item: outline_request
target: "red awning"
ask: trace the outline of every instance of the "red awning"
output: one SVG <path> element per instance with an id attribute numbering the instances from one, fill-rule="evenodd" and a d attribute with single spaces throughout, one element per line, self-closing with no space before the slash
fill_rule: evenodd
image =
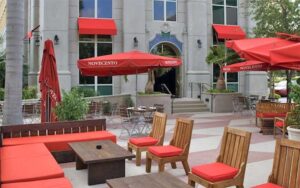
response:
<path id="1" fill-rule="evenodd" d="M 218 39 L 228 39 L 233 40 L 242 39 L 246 38 L 246 34 L 242 29 L 240 26 L 236 25 L 226 25 L 214 24 L 212 25 L 217 34 Z"/>
<path id="2" fill-rule="evenodd" d="M 95 35 L 93 34 L 104 35 L 116 35 L 117 33 L 117 28 L 114 20 L 112 19 L 105 19 L 91 18 L 87 18 L 79 17 L 78 20 L 78 30 L 79 34 L 90 34 Z"/>

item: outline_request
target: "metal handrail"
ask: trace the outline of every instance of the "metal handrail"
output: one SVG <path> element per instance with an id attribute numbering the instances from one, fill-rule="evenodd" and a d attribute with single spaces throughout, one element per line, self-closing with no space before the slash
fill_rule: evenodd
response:
<path id="1" fill-rule="evenodd" d="M 171 97 L 171 114 L 173 114 L 173 104 L 175 96 L 176 95 L 173 95 L 169 89 L 166 84 L 161 84 L 161 87 L 168 92 L 169 95 L 170 93 Z"/>
<path id="2" fill-rule="evenodd" d="M 202 93 L 211 89 L 212 89 L 212 86 L 206 83 L 198 82 L 189 82 L 189 83 L 191 90 L 191 97 L 193 97 L 193 85 L 196 84 L 198 84 L 196 85 L 200 88 L 199 89 L 200 92 L 199 97 L 201 101 L 201 97 Z"/>

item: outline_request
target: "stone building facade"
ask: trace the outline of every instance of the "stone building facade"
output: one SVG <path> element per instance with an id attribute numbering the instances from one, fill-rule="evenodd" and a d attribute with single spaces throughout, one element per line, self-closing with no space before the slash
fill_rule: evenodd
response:
<path id="1" fill-rule="evenodd" d="M 36 85 L 39 72 L 43 49 L 43 42 L 47 39 L 56 39 L 55 50 L 61 89 L 68 90 L 75 86 L 94 88 L 101 95 L 112 95 L 124 93 L 135 94 L 136 91 L 143 91 L 147 80 L 147 74 L 133 75 L 127 76 L 127 82 L 122 75 L 104 78 L 98 77 L 87 77 L 81 76 L 76 64 L 78 59 L 133 50 L 139 50 L 159 54 L 175 56 L 182 58 L 183 63 L 181 67 L 176 69 L 165 70 L 163 75 L 157 75 L 155 90 L 161 90 L 160 85 L 165 82 L 173 94 L 179 97 L 197 97 L 199 93 L 199 83 L 213 85 L 216 77 L 214 67 L 206 63 L 205 59 L 209 51 L 209 47 L 215 42 L 212 24 L 239 25 L 250 37 L 253 24 L 248 14 L 248 0 L 27 0 L 26 10 L 28 17 L 26 31 L 32 31 L 32 36 L 27 44 L 26 59 L 29 65 L 29 85 Z M 267 85 L 266 72 L 245 72 L 232 75 L 226 75 L 228 87 L 245 94 L 252 94 L 267 95 Z M 116 34 L 105 33 L 101 35 L 101 25 L 94 27 L 99 27 L 100 33 L 81 34 L 77 23 L 83 16 L 95 19 L 108 19 L 115 23 Z"/>

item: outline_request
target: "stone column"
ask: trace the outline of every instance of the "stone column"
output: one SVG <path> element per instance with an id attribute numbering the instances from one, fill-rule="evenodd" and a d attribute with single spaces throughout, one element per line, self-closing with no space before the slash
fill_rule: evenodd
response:
<path id="1" fill-rule="evenodd" d="M 129 51 L 134 49 L 144 51 L 146 50 L 145 35 L 146 13 L 146 7 L 145 0 L 127 0 L 123 2 L 123 36 L 124 51 Z M 132 75 L 128 77 L 128 82 L 125 82 L 125 79 L 121 80 L 121 93 L 129 93 L 135 96 L 136 90 L 144 90 L 145 85 L 145 81 L 139 82 L 141 80 L 146 80 L 141 78 L 146 76 L 140 76 Z M 134 40 L 135 36 L 138 42 L 138 46 L 134 46 Z"/>
<path id="2" fill-rule="evenodd" d="M 208 40 L 208 36 L 210 35 L 211 31 L 209 27 L 210 23 L 209 20 L 211 13 L 207 10 L 211 9 L 211 3 L 207 3 L 207 0 L 191 0 L 187 2 L 187 41 L 186 45 L 188 50 L 187 52 L 187 59 L 188 59 L 186 67 L 187 72 L 186 75 L 187 76 L 186 83 L 186 91 L 185 96 L 189 97 L 193 96 L 194 98 L 198 96 L 200 92 L 199 87 L 195 84 L 193 84 L 193 89 L 191 92 L 191 86 L 189 83 L 193 82 L 204 83 L 210 84 L 210 75 L 209 66 L 206 64 L 205 59 L 208 52 L 209 47 L 212 42 Z M 198 45 L 198 39 L 200 43 L 201 41 L 201 46 Z"/>
<path id="3" fill-rule="evenodd" d="M 44 41 L 48 39 L 54 40 L 55 34 L 59 39 L 59 43 L 54 45 L 58 74 L 59 78 L 60 88 L 68 91 L 71 87 L 71 75 L 69 67 L 69 4 L 70 0 L 41 0 L 40 11 L 40 25 L 41 23 L 40 29 L 42 38 L 42 42 L 40 46 L 40 50 L 41 54 L 44 46 Z"/>

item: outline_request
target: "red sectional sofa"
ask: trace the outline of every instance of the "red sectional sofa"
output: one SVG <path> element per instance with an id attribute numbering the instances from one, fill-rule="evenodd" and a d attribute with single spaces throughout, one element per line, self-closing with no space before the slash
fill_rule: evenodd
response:
<path id="1" fill-rule="evenodd" d="M 65 154 L 74 154 L 67 143 L 73 142 L 95 140 L 111 140 L 116 143 L 116 136 L 106 130 L 106 124 L 105 119 L 96 119 L 94 120 L 89 120 L 69 122 L 60 122 L 41 124 L 13 125 L 0 127 L 1 138 L 0 141 L 0 165 L 0 179 L 1 183 L 0 187 L 5 188 L 33 188 L 37 187 L 42 188 L 68 188 L 72 187 L 71 183 L 64 176 L 63 171 L 57 162 L 67 162 L 63 160 L 66 159 Z"/>

